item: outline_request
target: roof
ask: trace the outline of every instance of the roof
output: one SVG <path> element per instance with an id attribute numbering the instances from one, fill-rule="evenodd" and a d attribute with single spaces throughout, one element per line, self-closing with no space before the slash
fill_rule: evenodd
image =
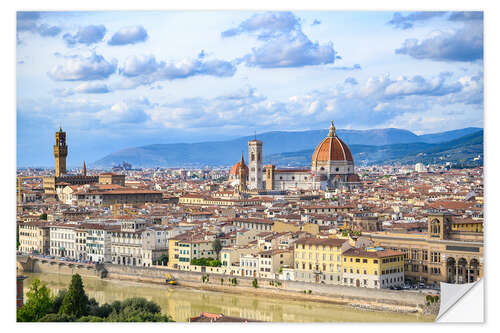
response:
<path id="1" fill-rule="evenodd" d="M 332 161 L 349 161 L 353 162 L 353 158 L 350 150 L 346 144 L 342 140 L 336 136 L 335 129 L 332 122 L 328 136 L 322 140 L 315 150 L 312 157 L 312 162 L 316 162 L 321 161 L 321 162 Z"/>
<path id="2" fill-rule="evenodd" d="M 230 175 L 236 176 L 239 175 L 241 161 L 240 161 L 233 165 L 233 166 L 230 171 Z M 243 161 L 243 167 L 245 171 L 245 174 L 249 175 L 248 174 L 249 170 L 245 163 Z"/>
<path id="3" fill-rule="evenodd" d="M 232 220 L 234 221 L 232 222 L 244 222 L 262 224 L 274 224 L 274 221 L 265 219 L 247 218 L 237 218 Z"/>
<path id="4" fill-rule="evenodd" d="M 296 241 L 296 244 L 313 245 L 319 245 L 336 246 L 340 246 L 346 242 L 347 241 L 349 240 L 345 239 L 325 238 L 315 238 L 310 237 L 306 238 L 302 238 Z"/>
<path id="5" fill-rule="evenodd" d="M 344 256 L 371 257 L 369 258 L 381 258 L 395 256 L 400 255 L 404 255 L 404 253 L 400 251 L 388 250 L 368 251 L 364 249 L 352 248 L 350 248 L 343 253 Z"/>

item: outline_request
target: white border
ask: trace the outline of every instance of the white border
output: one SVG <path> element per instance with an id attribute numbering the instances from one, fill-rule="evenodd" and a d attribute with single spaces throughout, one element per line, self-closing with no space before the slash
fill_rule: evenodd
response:
<path id="1" fill-rule="evenodd" d="M 216 10 L 402 10 L 485 10 L 485 16 L 485 123 L 485 199 L 485 242 L 487 246 L 485 260 L 489 257 L 488 253 L 498 253 L 498 211 L 488 208 L 491 202 L 495 205 L 500 184 L 498 174 L 498 146 L 500 139 L 497 127 L 500 123 L 498 99 L 499 75 L 498 33 L 500 29 L 500 20 L 495 1 L 435 0 L 423 0 L 403 3 L 399 0 L 359 1 L 354 0 L 341 2 L 314 0 L 303 1 L 295 0 L 280 1 L 258 0 L 239 2 L 232 0 L 188 0 L 164 3 L 152 0 L 132 1 L 127 0 L 115 1 L 89 0 L 78 2 L 72 2 L 65 0 L 25 0 L 16 2 L 6 1 L 2 2 L 1 18 L 1 40 L 6 46 L 1 54 L 2 60 L 2 90 L 3 94 L 2 117 L 3 160 L 1 164 L 2 192 L 3 223 L 7 228 L 1 243 L 6 271 L 1 277 L 2 286 L 5 290 L 2 300 L 2 318 L 7 326 L 3 329 L 26 331 L 64 331 L 68 329 L 68 325 L 15 325 L 14 318 L 15 280 L 14 276 L 15 260 L 13 252 L 15 240 L 15 172 L 16 164 L 15 139 L 16 118 L 15 89 L 15 51 L 16 47 L 15 30 L 15 10 L 171 10 L 207 9 Z M 456 332 L 490 328 L 498 322 L 494 301 L 498 292 L 497 282 L 489 283 L 486 277 L 487 294 L 485 308 L 486 325 L 446 325 L 446 327 L 436 324 L 323 324 L 319 325 L 267 324 L 256 327 L 252 325 L 176 325 L 147 327 L 156 330 L 201 330 L 205 332 L 238 331 L 252 332 L 256 329 L 261 330 L 304 330 L 309 328 L 323 330 L 337 329 L 358 330 L 368 330 L 372 332 L 400 331 L 443 330 L 451 329 Z M 71 330 L 80 331 L 117 329 L 107 325 L 71 325 Z M 498 264 L 491 261 L 491 265 L 485 263 L 485 276 L 498 277 Z M 120 329 L 128 331 L 139 329 L 142 325 L 122 325 Z"/>

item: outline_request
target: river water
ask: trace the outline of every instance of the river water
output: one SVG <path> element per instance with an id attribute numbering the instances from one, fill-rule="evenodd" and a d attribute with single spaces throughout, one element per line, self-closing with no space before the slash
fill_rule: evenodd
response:
<path id="1" fill-rule="evenodd" d="M 315 302 L 286 300 L 261 296 L 231 294 L 219 292 L 197 290 L 190 288 L 177 286 L 155 285 L 125 281 L 111 280 L 105 280 L 89 277 L 82 277 L 86 293 L 90 297 L 94 297 L 100 304 L 107 303 L 132 297 L 143 297 L 156 303 L 161 307 L 163 313 L 170 315 L 177 322 L 188 321 L 189 317 L 198 316 L 202 312 L 222 313 L 226 315 L 262 321 L 277 322 L 422 322 L 434 321 L 432 317 L 413 314 L 359 310 L 347 306 Z M 24 282 L 24 289 L 25 297 L 34 276 L 43 282 L 56 294 L 58 290 L 68 288 L 71 279 L 70 275 L 30 273 L 24 273 L 28 277 Z"/>

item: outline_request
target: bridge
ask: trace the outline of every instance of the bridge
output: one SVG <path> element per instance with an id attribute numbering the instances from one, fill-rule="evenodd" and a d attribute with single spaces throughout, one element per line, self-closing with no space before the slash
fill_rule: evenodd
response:
<path id="1" fill-rule="evenodd" d="M 74 274 L 78 273 L 83 276 L 89 276 L 102 278 L 106 276 L 106 271 L 103 265 L 98 263 L 85 263 L 73 261 L 67 261 L 58 259 L 54 259 L 33 255 L 21 255 L 16 256 L 16 270 L 23 272 L 39 273 Z"/>

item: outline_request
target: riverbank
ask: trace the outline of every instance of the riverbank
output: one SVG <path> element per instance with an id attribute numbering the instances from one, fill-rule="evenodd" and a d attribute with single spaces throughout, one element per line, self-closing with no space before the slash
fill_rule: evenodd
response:
<path id="1" fill-rule="evenodd" d="M 129 281 L 155 285 L 165 285 L 165 272 L 169 273 L 177 280 L 178 285 L 199 290 L 212 291 L 237 295 L 255 295 L 282 300 L 293 300 L 345 306 L 353 308 L 374 311 L 388 311 L 396 313 L 414 313 L 421 314 L 426 313 L 425 294 L 416 292 L 379 289 L 356 288 L 346 286 L 304 283 L 296 281 L 280 281 L 280 286 L 272 285 L 273 280 L 258 279 L 258 289 L 252 286 L 253 278 L 237 277 L 237 285 L 232 285 L 229 280 L 234 277 L 215 274 L 210 274 L 209 282 L 202 282 L 204 274 L 197 272 L 181 271 L 160 267 L 138 267 L 108 264 L 102 264 L 98 271 L 66 263 L 56 264 L 35 260 L 31 266 L 33 273 L 53 273 L 70 275 L 76 273 L 86 276 L 95 276 L 102 279 Z"/>
<path id="2" fill-rule="evenodd" d="M 305 298 L 291 298 L 283 297 L 279 294 L 262 294 L 263 288 L 234 289 L 227 291 L 218 291 L 206 285 L 200 288 L 184 284 L 173 286 L 158 283 L 140 282 L 131 280 L 103 279 L 88 276 L 82 277 L 85 290 L 89 297 L 95 298 L 100 304 L 123 300 L 132 297 L 143 297 L 160 305 L 164 314 L 171 315 L 175 321 L 184 322 L 190 317 L 198 316 L 201 312 L 222 313 L 229 316 L 239 317 L 268 322 L 433 322 L 435 317 L 415 313 L 408 313 L 388 311 L 373 311 L 356 307 L 328 302 L 323 302 Z M 38 278 L 43 282 L 55 293 L 67 287 L 71 279 L 71 275 L 48 273 L 26 273 L 28 278 L 25 282 L 25 295 L 33 278 Z"/>
<path id="3" fill-rule="evenodd" d="M 181 271 L 164 268 L 147 268 L 115 265 L 105 264 L 107 278 L 140 282 L 165 284 L 165 272 L 171 273 L 180 285 L 202 290 L 207 290 L 244 295 L 245 294 L 254 294 L 283 299 L 309 301 L 342 305 L 368 310 L 387 311 L 405 313 L 423 313 L 425 306 L 425 294 L 413 291 L 359 288 L 337 285 L 313 284 L 294 281 L 280 281 L 281 286 L 271 285 L 272 280 L 258 279 L 258 289 L 252 286 L 253 278 L 227 276 L 215 274 L 205 274 L 197 272 Z M 237 285 L 232 285 L 229 280 L 236 277 Z M 202 282 L 204 275 L 209 276 L 208 282 Z"/>
<path id="4" fill-rule="evenodd" d="M 422 313 L 422 307 L 415 307 L 400 305 L 392 305 L 379 302 L 361 301 L 346 300 L 341 296 L 336 297 L 332 296 L 316 295 L 291 291 L 280 289 L 274 289 L 234 286 L 229 286 L 191 282 L 184 281 L 179 285 L 196 289 L 228 293 L 242 295 L 254 294 L 255 295 L 267 297 L 277 298 L 285 300 L 302 301 L 325 303 L 352 307 L 365 310 L 378 311 L 386 311 L 406 313 Z"/>

